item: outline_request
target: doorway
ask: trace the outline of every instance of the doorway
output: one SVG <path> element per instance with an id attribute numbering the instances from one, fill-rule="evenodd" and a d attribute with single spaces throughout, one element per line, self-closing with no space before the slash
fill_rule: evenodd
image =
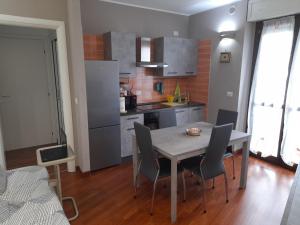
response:
<path id="1" fill-rule="evenodd" d="M 27 28 L 12 26 L 2 26 L 0 28 L 0 95 L 1 99 L 0 110 L 0 116 L 2 120 L 2 127 L 4 146 L 6 155 L 7 165 L 9 169 L 30 165 L 28 163 L 35 160 L 30 160 L 30 155 L 34 155 L 35 150 L 41 146 L 47 146 L 59 143 L 59 130 L 60 126 L 59 119 L 62 113 L 58 113 L 58 107 L 61 101 L 57 102 L 57 95 L 60 99 L 59 83 L 55 82 L 59 76 L 56 68 L 57 62 L 56 54 L 53 54 L 52 41 L 56 40 L 56 35 L 55 31 L 44 29 Z M 20 159 L 20 165 L 17 164 L 17 159 Z"/>
<path id="2" fill-rule="evenodd" d="M 74 144 L 73 127 L 72 116 L 71 101 L 70 88 L 68 67 L 67 54 L 66 39 L 65 30 L 65 26 L 64 22 L 60 21 L 49 20 L 33 18 L 13 16 L 0 14 L 0 25 L 16 26 L 47 29 L 54 30 L 56 34 L 57 38 L 57 46 L 58 64 L 59 78 L 61 90 L 61 95 L 63 112 L 65 131 L 68 141 L 68 146 L 74 150 Z M 3 137 L 2 129 L 0 129 L 0 166 L 6 168 L 4 156 L 4 152 Z M 68 171 L 75 171 L 75 162 L 68 163 Z M 0 121 L 0 125 L 2 126 L 2 121 Z"/>
<path id="3" fill-rule="evenodd" d="M 255 62 L 248 114 L 248 130 L 252 135 L 250 150 L 256 156 L 289 168 L 294 167 L 300 162 L 300 142 L 298 137 L 299 131 L 300 113 L 299 97 L 300 99 L 300 69 L 299 65 L 300 53 L 300 37 L 299 33 L 300 21 L 300 16 L 290 16 L 282 18 L 266 21 L 257 25 L 256 33 L 258 49 L 254 54 Z"/>

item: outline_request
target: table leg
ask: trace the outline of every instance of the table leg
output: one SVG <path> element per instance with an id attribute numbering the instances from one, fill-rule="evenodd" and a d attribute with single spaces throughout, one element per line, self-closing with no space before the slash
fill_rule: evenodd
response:
<path id="1" fill-rule="evenodd" d="M 138 169 L 138 148 L 136 138 L 135 136 L 132 136 L 132 153 L 133 169 L 133 183 L 135 188 L 136 186 L 136 184 L 137 180 L 136 180 Z"/>
<path id="2" fill-rule="evenodd" d="M 240 189 L 245 189 L 246 187 L 247 182 L 248 168 L 249 151 L 250 145 L 250 140 L 247 141 L 243 143 L 242 161 L 241 169 L 240 184 Z"/>
<path id="3" fill-rule="evenodd" d="M 176 158 L 172 158 L 171 161 L 171 222 L 174 223 L 176 222 L 177 206 L 177 160 Z"/>

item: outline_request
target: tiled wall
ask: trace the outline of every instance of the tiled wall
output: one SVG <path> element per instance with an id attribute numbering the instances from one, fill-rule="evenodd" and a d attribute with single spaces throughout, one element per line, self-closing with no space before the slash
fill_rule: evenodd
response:
<path id="1" fill-rule="evenodd" d="M 209 77 L 210 73 L 211 49 L 211 40 L 204 40 L 199 42 L 198 57 L 198 75 L 194 77 L 182 78 L 161 78 L 153 76 L 153 69 L 137 68 L 137 76 L 133 78 L 127 79 L 122 79 L 123 82 L 129 83 L 134 93 L 137 89 L 141 91 L 141 95 L 138 96 L 138 103 L 142 103 L 162 101 L 166 100 L 166 95 L 174 93 L 177 81 L 179 83 L 181 90 L 182 95 L 187 91 L 189 92 L 192 101 L 202 102 L 208 104 Z M 84 54 L 86 60 L 104 60 L 104 47 L 103 40 L 102 36 L 90 35 L 85 34 L 84 37 Z M 165 91 L 163 95 L 161 95 L 154 90 L 154 84 L 159 81 L 163 82 Z"/>
<path id="2" fill-rule="evenodd" d="M 85 34 L 84 37 L 83 42 L 84 40 L 84 56 L 85 60 L 103 60 L 104 58 L 104 44 L 102 36 L 91 35 Z"/>
<path id="3" fill-rule="evenodd" d="M 212 44 L 210 40 L 201 40 L 200 42 L 199 40 L 198 51 L 198 73 L 196 77 L 193 77 L 189 78 L 187 82 L 190 90 L 191 95 L 191 99 L 192 101 L 201 102 L 208 104 L 209 86 L 209 81 L 211 66 L 211 58 Z M 206 107 L 206 116 L 207 114 L 207 108 L 209 107 Z"/>

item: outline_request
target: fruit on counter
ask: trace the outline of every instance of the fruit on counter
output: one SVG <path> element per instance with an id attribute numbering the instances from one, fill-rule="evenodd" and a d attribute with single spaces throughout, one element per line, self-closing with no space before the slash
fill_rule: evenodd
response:
<path id="1" fill-rule="evenodd" d="M 170 95 L 167 95 L 167 99 L 168 103 L 173 103 L 174 99 L 174 96 Z"/>

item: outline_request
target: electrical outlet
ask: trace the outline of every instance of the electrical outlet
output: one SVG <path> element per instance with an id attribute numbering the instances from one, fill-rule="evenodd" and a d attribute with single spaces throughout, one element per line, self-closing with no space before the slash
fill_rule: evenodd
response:
<path id="1" fill-rule="evenodd" d="M 227 91 L 227 97 L 233 97 L 233 92 L 231 91 Z"/>

